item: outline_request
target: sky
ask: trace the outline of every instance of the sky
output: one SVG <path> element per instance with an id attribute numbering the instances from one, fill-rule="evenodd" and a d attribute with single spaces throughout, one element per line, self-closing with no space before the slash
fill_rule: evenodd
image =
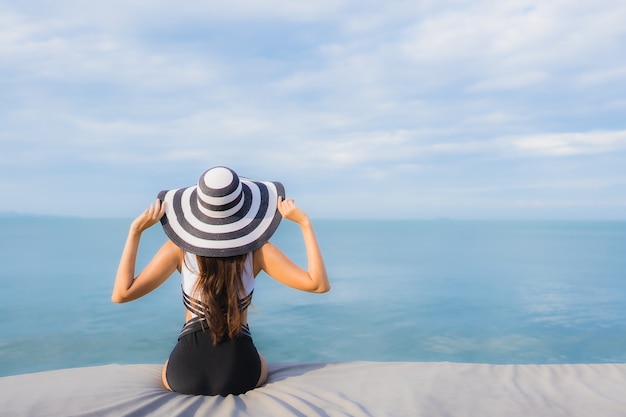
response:
<path id="1" fill-rule="evenodd" d="M 626 220 L 626 3 L 622 0 L 474 0 L 470 1 L 430 0 L 207 1 L 117 0 L 90 2 L 75 0 L 0 0 L 0 212 L 91 217 L 134 217 L 150 204 L 160 190 L 193 185 L 206 168 L 224 164 L 247 178 L 282 181 L 289 195 L 310 214 L 311 218 Z"/>

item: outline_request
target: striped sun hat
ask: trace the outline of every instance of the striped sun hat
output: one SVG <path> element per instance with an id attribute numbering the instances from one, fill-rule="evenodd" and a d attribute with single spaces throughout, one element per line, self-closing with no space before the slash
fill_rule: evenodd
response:
<path id="1" fill-rule="evenodd" d="M 176 245 L 193 254 L 210 257 L 224 257 L 244 254 L 258 249 L 270 238 L 277 228 L 282 218 L 277 209 L 278 196 L 285 197 L 284 186 L 278 182 L 253 181 L 239 176 L 231 169 L 219 166 L 211 168 L 201 175 L 197 185 L 178 189 L 161 191 L 157 197 L 166 203 L 166 212 L 161 221 L 165 233 Z"/>

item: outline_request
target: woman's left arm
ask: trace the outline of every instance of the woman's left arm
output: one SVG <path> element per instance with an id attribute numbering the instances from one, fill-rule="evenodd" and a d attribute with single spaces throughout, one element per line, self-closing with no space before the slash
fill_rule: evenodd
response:
<path id="1" fill-rule="evenodd" d="M 161 285 L 179 266 L 182 259 L 182 251 L 170 241 L 165 243 L 142 272 L 135 277 L 135 266 L 141 235 L 144 231 L 158 222 L 165 212 L 165 204 L 158 200 L 132 222 L 122 254 L 118 268 L 111 298 L 113 302 L 120 303 L 131 301 L 141 297 Z"/>

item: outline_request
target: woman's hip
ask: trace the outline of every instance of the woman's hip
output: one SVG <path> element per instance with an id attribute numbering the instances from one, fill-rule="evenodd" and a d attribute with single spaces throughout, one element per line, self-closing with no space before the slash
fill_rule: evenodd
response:
<path id="1" fill-rule="evenodd" d="M 183 328 L 177 343 L 169 357 L 166 373 L 167 382 L 173 391 L 187 394 L 204 395 L 216 395 L 241 394 L 255 387 L 261 374 L 261 361 L 247 326 L 241 335 L 232 339 L 226 339 L 217 344 L 213 344 L 212 336 L 209 328 L 198 329 Z"/>

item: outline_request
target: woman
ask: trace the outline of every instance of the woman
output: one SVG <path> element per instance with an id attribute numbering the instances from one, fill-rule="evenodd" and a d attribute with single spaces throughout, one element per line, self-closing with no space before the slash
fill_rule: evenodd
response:
<path id="1" fill-rule="evenodd" d="M 262 182 L 241 178 L 227 167 L 214 167 L 203 173 L 196 186 L 160 192 L 156 202 L 132 222 L 115 279 L 112 300 L 118 303 L 134 300 L 147 294 L 160 285 L 177 270 L 182 278 L 183 301 L 186 308 L 186 321 L 162 373 L 163 384 L 169 390 L 187 394 L 204 395 L 237 395 L 262 385 L 267 377 L 267 363 L 254 346 L 247 323 L 247 308 L 250 304 L 256 275 L 262 270 L 283 284 L 304 291 L 322 293 L 330 289 L 323 259 L 310 219 L 291 199 L 285 199 L 284 187 L 279 182 Z M 269 240 L 283 217 L 300 225 L 307 254 L 308 269 L 304 270 L 295 264 Z M 135 264 L 141 233 L 160 220 L 170 240 L 163 245 L 143 271 L 135 277 Z"/>

